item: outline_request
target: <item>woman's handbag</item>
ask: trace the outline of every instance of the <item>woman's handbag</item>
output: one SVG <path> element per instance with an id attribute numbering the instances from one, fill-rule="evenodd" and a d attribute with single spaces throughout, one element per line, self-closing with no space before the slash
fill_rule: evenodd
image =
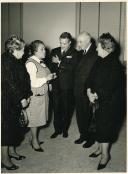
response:
<path id="1" fill-rule="evenodd" d="M 27 114 L 25 110 L 21 110 L 21 114 L 19 118 L 19 123 L 21 127 L 26 127 L 28 125 L 28 121 Z"/>
<path id="2" fill-rule="evenodd" d="M 100 109 L 99 108 L 99 104 L 98 100 L 95 100 L 95 103 L 90 103 L 91 115 L 91 119 L 89 127 L 89 132 L 95 133 L 96 131 L 96 117 L 95 116 L 96 110 Z"/>

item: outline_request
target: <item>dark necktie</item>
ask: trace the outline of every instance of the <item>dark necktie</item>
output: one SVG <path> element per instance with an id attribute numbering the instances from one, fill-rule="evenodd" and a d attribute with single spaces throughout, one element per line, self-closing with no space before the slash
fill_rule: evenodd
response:
<path id="1" fill-rule="evenodd" d="M 87 54 L 86 53 L 86 50 L 83 50 L 83 55 Z"/>
<path id="2" fill-rule="evenodd" d="M 64 56 L 65 55 L 65 51 L 64 50 L 61 54 L 61 56 Z"/>

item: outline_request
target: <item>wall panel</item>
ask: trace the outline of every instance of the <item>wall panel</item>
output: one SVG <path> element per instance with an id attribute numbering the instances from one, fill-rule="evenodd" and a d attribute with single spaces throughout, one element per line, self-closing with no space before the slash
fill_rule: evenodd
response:
<path id="1" fill-rule="evenodd" d="M 121 4 L 120 11 L 121 9 L 120 24 L 120 43 L 121 51 L 121 55 L 120 58 L 122 62 L 124 58 L 124 62 L 125 61 L 127 60 L 126 51 L 126 37 L 127 39 L 126 34 L 126 2 L 121 2 L 120 6 Z"/>
<path id="2" fill-rule="evenodd" d="M 61 33 L 66 31 L 69 32 L 75 37 L 76 29 L 76 4 L 74 3 L 24 3 L 23 6 L 23 36 L 24 38 L 28 43 L 36 39 L 38 39 L 43 40 L 47 47 L 52 48 L 59 46 L 59 37 Z"/>
<path id="3" fill-rule="evenodd" d="M 20 3 L 2 3 L 1 8 L 1 42 L 2 40 L 1 48 L 2 54 L 4 51 L 4 44 L 6 40 L 7 40 L 10 35 L 15 34 L 19 36 L 22 36 L 22 4 Z"/>
<path id="4" fill-rule="evenodd" d="M 1 52 L 4 52 L 4 46 L 5 48 L 4 44 L 7 39 L 9 34 L 8 29 L 9 31 L 9 21 L 8 16 L 9 18 L 8 11 L 9 11 L 8 7 L 8 3 L 2 3 L 1 6 Z"/>
<path id="5" fill-rule="evenodd" d="M 21 23 L 20 18 L 21 20 L 20 14 L 21 16 L 20 8 L 21 10 L 20 3 L 10 3 L 9 6 L 9 33 L 11 34 L 15 34 L 20 36 L 21 30 L 20 32 L 21 28 L 21 24 L 20 26 Z"/>
<path id="6" fill-rule="evenodd" d="M 84 30 L 90 33 L 92 36 L 93 37 L 96 39 L 98 36 L 98 32 L 99 26 L 98 28 L 99 21 L 98 23 L 99 18 L 98 20 L 99 16 L 99 3 L 97 2 L 84 2 L 82 3 L 81 4 L 81 26 L 80 31 L 84 31 Z"/>
<path id="7" fill-rule="evenodd" d="M 110 32 L 117 40 L 118 41 L 119 41 L 119 37 L 120 21 L 120 2 L 101 2 L 100 5 L 100 23 L 99 34 L 101 34 L 105 32 Z"/>
<path id="8" fill-rule="evenodd" d="M 48 47 L 51 48 L 55 47 L 59 45 L 58 39 L 60 34 L 65 31 L 69 32 L 76 38 L 80 32 L 84 30 L 87 31 L 97 40 L 98 36 L 104 32 L 109 32 L 119 41 L 121 48 L 121 55 L 120 60 L 126 60 L 126 53 L 125 49 L 126 45 L 126 3 L 124 2 L 74 2 L 72 3 L 64 2 L 62 3 L 5 3 L 1 3 L 1 40 L 2 42 L 1 47 L 1 51 L 4 52 L 4 44 L 6 40 L 10 34 L 17 34 L 24 38 L 27 43 L 31 42 L 32 40 L 39 39 L 43 40 Z"/>

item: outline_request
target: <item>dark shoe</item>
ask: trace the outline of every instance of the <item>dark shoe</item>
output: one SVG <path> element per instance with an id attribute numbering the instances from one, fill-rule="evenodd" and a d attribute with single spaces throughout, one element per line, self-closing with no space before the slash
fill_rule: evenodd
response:
<path id="1" fill-rule="evenodd" d="M 97 170 L 99 170 L 104 169 L 107 165 L 111 158 L 111 157 L 110 155 L 106 163 L 104 164 L 99 163 L 98 168 L 97 166 Z"/>
<path id="2" fill-rule="evenodd" d="M 62 133 L 60 133 L 56 132 L 52 134 L 50 138 L 55 138 L 59 135 Z"/>
<path id="3" fill-rule="evenodd" d="M 97 153 L 93 153 L 88 156 L 94 158 L 95 158 L 99 156 L 100 154 L 101 156 L 101 153 L 95 154 Z"/>
<path id="4" fill-rule="evenodd" d="M 68 136 L 68 132 L 64 132 L 63 135 L 64 138 L 67 138 Z"/>
<path id="5" fill-rule="evenodd" d="M 39 145 L 43 144 L 45 142 L 42 141 L 38 143 L 40 144 Z"/>
<path id="6" fill-rule="evenodd" d="M 73 142 L 76 144 L 80 144 L 84 142 L 85 140 L 85 138 L 81 138 L 81 137 Z"/>
<path id="7" fill-rule="evenodd" d="M 83 148 L 89 148 L 96 142 L 92 141 L 87 141 L 83 146 Z"/>
<path id="8" fill-rule="evenodd" d="M 32 150 L 33 149 L 38 152 L 44 152 L 44 151 L 41 147 L 36 149 L 33 145 L 31 141 Z"/>
<path id="9" fill-rule="evenodd" d="M 6 166 L 5 164 L 1 163 L 1 168 L 6 168 L 8 170 L 15 170 L 19 168 L 20 167 L 13 164 L 12 166 Z"/>
<path id="10" fill-rule="evenodd" d="M 35 151 L 39 152 L 43 152 L 45 151 L 41 148 L 35 149 L 37 148 L 33 148 Z"/>
<path id="11" fill-rule="evenodd" d="M 26 158 L 27 157 L 23 156 L 20 155 L 16 157 L 16 156 L 9 155 L 10 158 L 13 158 L 17 160 L 22 160 Z"/>

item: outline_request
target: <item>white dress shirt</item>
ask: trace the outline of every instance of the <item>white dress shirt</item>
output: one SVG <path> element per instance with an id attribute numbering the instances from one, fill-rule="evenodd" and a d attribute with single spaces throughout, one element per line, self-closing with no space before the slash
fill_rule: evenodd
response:
<path id="1" fill-rule="evenodd" d="M 35 88 L 40 87 L 46 83 L 47 83 L 47 79 L 45 77 L 41 78 L 37 78 L 36 73 L 37 73 L 37 69 L 36 65 L 32 62 L 27 62 L 29 63 L 26 63 L 27 72 L 29 73 L 31 82 L 31 87 Z M 37 57 L 33 55 L 34 56 L 29 57 L 31 58 L 39 63 L 40 63 L 40 61 Z M 45 64 L 40 64 L 44 67 L 46 67 Z"/>
<path id="2" fill-rule="evenodd" d="M 84 50 L 83 51 L 87 50 L 86 51 L 86 53 L 87 53 L 92 44 L 91 42 L 88 47 Z"/>

